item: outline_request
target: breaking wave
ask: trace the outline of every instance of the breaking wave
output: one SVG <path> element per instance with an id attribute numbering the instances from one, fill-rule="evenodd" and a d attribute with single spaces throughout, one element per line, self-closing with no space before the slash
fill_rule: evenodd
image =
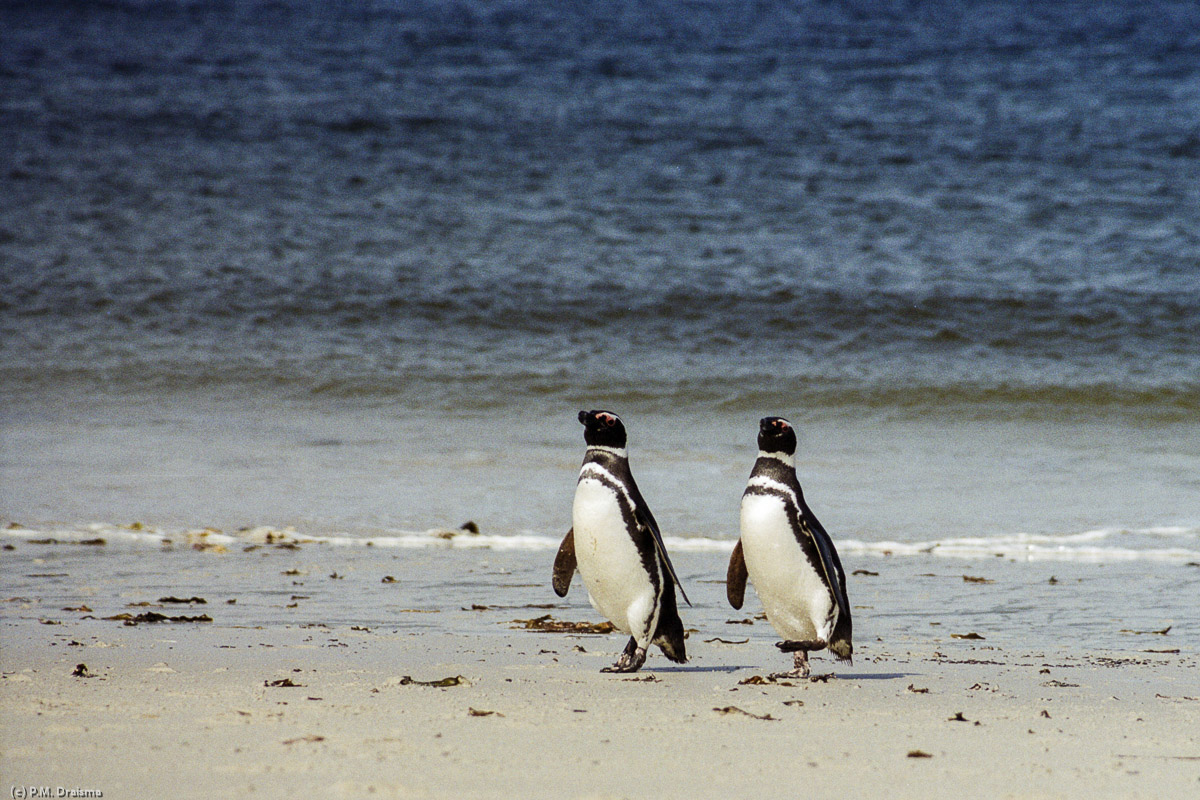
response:
<path id="1" fill-rule="evenodd" d="M 289 527 L 262 526 L 229 533 L 209 528 L 167 530 L 143 526 L 98 523 L 79 527 L 30 529 L 12 526 L 0 532 L 0 538 L 36 545 L 187 547 L 218 552 L 244 552 L 272 546 L 290 548 L 310 546 L 472 550 L 553 551 L 559 546 L 562 537 L 530 532 L 511 534 L 482 534 L 463 529 L 440 528 L 423 531 L 399 531 L 376 535 L 328 534 L 306 534 Z M 1135 529 L 1115 527 L 1060 534 L 1017 533 L 906 542 L 840 539 L 836 543 L 841 556 L 977 558 L 1002 557 L 1019 561 L 1071 561 L 1093 563 L 1140 561 L 1200 564 L 1200 526 L 1163 526 Z M 665 537 L 670 552 L 726 554 L 732 550 L 734 540 L 705 537 Z"/>

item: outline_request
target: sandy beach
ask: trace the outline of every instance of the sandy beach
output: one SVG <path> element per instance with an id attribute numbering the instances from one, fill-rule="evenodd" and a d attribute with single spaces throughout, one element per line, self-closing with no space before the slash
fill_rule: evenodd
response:
<path id="1" fill-rule="evenodd" d="M 103 792 L 103 797 L 548 797 L 561 798 L 785 796 L 994 797 L 1187 797 L 1200 793 L 1200 661 L 1194 654 L 1131 652 L 1023 652 L 954 639 L 898 648 L 862 641 L 853 667 L 815 660 L 815 680 L 770 680 L 769 670 L 787 665 L 772 646 L 723 631 L 690 634 L 691 663 L 677 668 L 655 653 L 636 676 L 600 674 L 621 644 L 619 636 L 527 632 L 511 621 L 531 612 L 488 610 L 495 633 L 398 632 L 317 624 L 224 628 L 202 623 L 124 625 L 111 620 L 4 621 L 0 691 L 4 793 L 23 787 Z M 165 609 L 168 616 L 195 612 Z"/>

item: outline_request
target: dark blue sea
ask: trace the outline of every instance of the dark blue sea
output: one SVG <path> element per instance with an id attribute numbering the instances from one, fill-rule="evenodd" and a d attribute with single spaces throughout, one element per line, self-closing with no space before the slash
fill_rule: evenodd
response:
<path id="1" fill-rule="evenodd" d="M 1114 406 L 1154 417 L 1195 418 L 1200 407 L 1200 10 L 1193 2 L 670 3 L 146 2 L 4 2 L 0 52 L 0 301 L 4 392 L 252 390 L 457 409 L 602 396 L 672 407 L 753 409 L 763 404 L 929 410 L 986 405 Z"/>
<path id="2" fill-rule="evenodd" d="M 212 538 L 232 557 L 266 528 L 327 543 L 522 549 L 537 576 L 566 527 L 583 443 L 577 410 L 604 407 L 624 416 L 634 471 L 673 548 L 690 552 L 688 581 L 722 576 L 761 415 L 787 415 L 801 431 L 800 474 L 809 502 L 855 568 L 907 559 L 906 575 L 937 556 L 982 563 L 1062 562 L 1103 587 L 1105 564 L 1125 564 L 1110 594 L 1114 619 L 1132 588 L 1163 603 L 1143 625 L 1193 620 L 1200 554 L 1200 6 L 1193 2 L 319 2 L 315 0 L 0 0 L 0 519 L 15 562 L 93 539 L 160 559 L 162 542 Z M 471 519 L 483 538 L 438 537 Z M 97 555 L 97 570 L 130 563 Z"/>

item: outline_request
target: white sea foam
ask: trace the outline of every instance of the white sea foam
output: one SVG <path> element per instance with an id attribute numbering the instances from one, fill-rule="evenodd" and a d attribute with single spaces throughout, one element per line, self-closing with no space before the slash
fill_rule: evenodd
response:
<path id="1" fill-rule="evenodd" d="M 478 534 L 459 529 L 434 529 L 423 531 L 397 531 L 374 535 L 357 535 L 348 533 L 304 534 L 291 527 L 262 526 L 229 533 L 209 528 L 166 530 L 137 525 L 127 526 L 99 523 L 79 527 L 30 529 L 13 526 L 0 532 L 0 538 L 40 544 L 146 546 L 245 549 L 276 545 L 324 545 L 334 547 L 369 547 L 407 549 L 443 548 L 468 550 L 549 551 L 557 549 L 562 538 L 530 531 L 513 534 Z M 955 558 L 999 557 L 1031 561 L 1053 560 L 1089 562 L 1131 561 L 1200 562 L 1200 527 L 1163 526 L 1137 529 L 1115 527 L 1060 534 L 1015 533 L 918 541 L 842 539 L 835 541 L 841 556 L 917 557 L 928 556 Z M 670 552 L 730 553 L 735 540 L 695 536 L 666 537 L 665 542 Z"/>
<path id="2" fill-rule="evenodd" d="M 929 555 L 954 558 L 1002 557 L 1030 561 L 1059 561 L 1104 562 L 1137 560 L 1179 562 L 1200 561 L 1200 551 L 1181 548 L 1155 548 L 1139 549 L 1115 547 L 1073 547 L 1065 545 L 1044 545 L 1014 542 L 1005 537 L 998 537 L 994 540 L 951 540 L 931 542 L 867 542 L 848 540 L 837 544 L 842 555 L 904 556 Z"/>
<path id="3" fill-rule="evenodd" d="M 1040 534 L 1020 533 L 978 537 L 954 537 L 938 540 L 912 542 L 845 540 L 838 542 L 839 551 L 845 554 L 893 556 L 932 555 L 943 557 L 975 558 L 986 556 L 996 556 L 1030 561 L 1049 560 L 1096 562 L 1140 560 L 1167 561 L 1192 561 L 1200 559 L 1200 550 L 1183 547 L 1149 547 L 1138 537 L 1174 538 L 1185 542 L 1200 540 L 1200 528 L 1178 527 L 1155 527 L 1142 529 L 1108 528 L 1065 534 Z"/>

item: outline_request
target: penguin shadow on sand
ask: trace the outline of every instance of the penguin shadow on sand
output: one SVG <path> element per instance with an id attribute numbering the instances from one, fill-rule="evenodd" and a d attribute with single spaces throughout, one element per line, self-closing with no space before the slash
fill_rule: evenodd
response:
<path id="1" fill-rule="evenodd" d="M 754 669 L 755 667 L 751 665 L 722 665 L 700 666 L 695 664 L 686 666 L 664 666 L 656 667 L 652 670 L 647 670 L 657 673 L 701 673 L 724 674 L 733 674 L 741 671 Z"/>
<path id="2" fill-rule="evenodd" d="M 920 677 L 920 673 L 895 672 L 888 673 L 840 673 L 833 676 L 836 680 L 856 681 L 883 680 L 898 680 L 916 677 Z"/>

